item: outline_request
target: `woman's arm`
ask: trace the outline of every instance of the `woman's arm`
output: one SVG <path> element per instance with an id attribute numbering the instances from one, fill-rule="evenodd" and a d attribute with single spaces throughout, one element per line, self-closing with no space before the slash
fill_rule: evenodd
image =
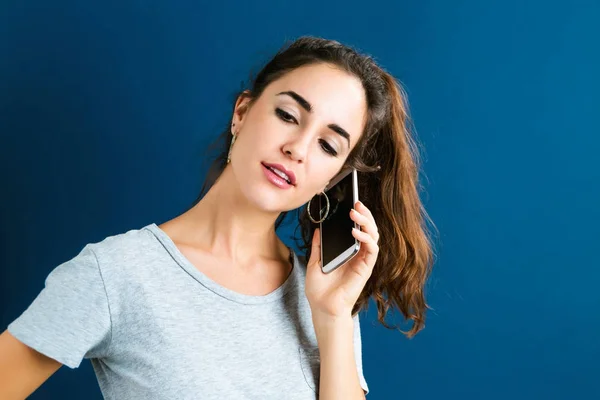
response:
<path id="1" fill-rule="evenodd" d="M 360 385 L 357 367 L 355 361 L 353 340 L 354 322 L 352 318 L 322 318 L 313 316 L 320 355 L 320 375 L 319 398 L 323 400 L 351 399 L 356 400 L 365 399 L 365 394 Z"/>
<path id="2" fill-rule="evenodd" d="M 7 331 L 4 331 L 0 336 L 0 399 L 7 400 L 24 399 L 32 393 L 40 386 L 54 373 L 63 365 L 59 362 L 40 353 L 24 344 L 18 340 Z"/>

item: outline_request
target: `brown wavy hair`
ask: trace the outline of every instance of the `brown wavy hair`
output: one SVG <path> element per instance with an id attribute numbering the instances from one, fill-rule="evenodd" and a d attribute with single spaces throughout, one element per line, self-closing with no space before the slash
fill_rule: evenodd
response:
<path id="1" fill-rule="evenodd" d="M 296 68 L 309 64 L 322 63 L 333 65 L 361 80 L 366 94 L 368 116 L 364 131 L 342 167 L 355 167 L 359 174 L 359 198 L 371 211 L 377 224 L 380 236 L 378 258 L 372 274 L 353 308 L 352 315 L 368 307 L 369 298 L 373 298 L 377 306 L 379 322 L 389 329 L 395 329 L 385 322 L 385 316 L 392 306 L 398 308 L 406 320 L 412 320 L 411 330 L 404 332 L 410 339 L 424 327 L 426 311 L 429 307 L 426 303 L 424 289 L 434 262 L 434 256 L 428 223 L 435 227 L 425 210 L 419 197 L 419 180 L 420 160 L 419 149 L 412 133 L 406 95 L 401 85 L 393 76 L 377 65 L 373 58 L 339 42 L 311 36 L 304 36 L 285 44 L 262 68 L 254 77 L 250 76 L 249 90 L 243 88 L 235 96 L 233 103 L 240 96 L 249 96 L 248 106 L 252 105 L 269 84 Z M 218 149 L 218 154 L 210 166 L 200 194 L 191 207 L 197 204 L 216 181 L 226 166 L 227 155 L 232 138 L 229 120 L 225 130 L 207 149 Z M 306 251 L 305 260 L 310 259 L 311 241 L 316 225 L 309 220 L 306 205 L 295 210 L 301 235 L 299 248 Z M 275 229 L 279 227 L 289 212 L 282 212 L 276 220 Z"/>

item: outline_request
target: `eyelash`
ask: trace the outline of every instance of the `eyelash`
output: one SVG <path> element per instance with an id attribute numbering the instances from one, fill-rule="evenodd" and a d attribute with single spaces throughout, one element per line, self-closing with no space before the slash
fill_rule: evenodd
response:
<path id="1" fill-rule="evenodd" d="M 275 108 L 275 112 L 279 118 L 283 121 L 287 123 L 297 123 L 297 122 L 293 116 L 279 108 Z M 321 142 L 321 146 L 325 152 L 333 156 L 337 156 L 337 152 L 325 141 L 324 140 Z"/>

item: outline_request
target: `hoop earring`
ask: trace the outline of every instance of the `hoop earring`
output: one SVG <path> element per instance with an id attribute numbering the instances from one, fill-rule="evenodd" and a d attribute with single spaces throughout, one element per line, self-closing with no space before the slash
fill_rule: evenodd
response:
<path id="1" fill-rule="evenodd" d="M 310 211 L 310 204 L 312 200 L 312 197 L 309 201 L 307 205 L 307 213 L 309 217 L 310 220 L 315 223 L 320 223 L 325 220 L 328 215 L 330 207 L 330 203 L 328 198 L 324 191 L 320 192 L 325 196 L 326 200 L 326 205 L 325 216 L 323 216 L 321 220 L 316 220 L 311 216 Z"/>
<path id="2" fill-rule="evenodd" d="M 231 161 L 231 154 L 233 145 L 237 137 L 237 134 L 235 133 L 233 133 L 233 137 L 230 146 L 227 158 L 227 163 L 228 165 Z"/>

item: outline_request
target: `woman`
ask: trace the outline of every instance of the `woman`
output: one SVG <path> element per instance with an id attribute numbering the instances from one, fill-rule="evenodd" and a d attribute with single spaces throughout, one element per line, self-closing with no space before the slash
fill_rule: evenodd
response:
<path id="1" fill-rule="evenodd" d="M 432 252 L 426 229 L 427 216 L 418 197 L 418 163 L 416 147 L 410 135 L 405 99 L 398 83 L 367 56 L 337 42 L 313 37 L 303 37 L 283 47 L 236 99 L 228 129 L 222 135 L 226 145 L 212 167 L 199 198 L 188 211 L 160 225 L 152 224 L 86 245 L 77 256 L 55 268 L 47 277 L 45 289 L 0 338 L 0 380 L 7 383 L 2 398 L 23 398 L 33 391 L 63 364 L 75 369 L 84 358 L 90 358 L 104 396 L 111 399 L 307 399 L 360 398 L 369 391 L 362 369 L 359 311 L 367 307 L 370 296 L 377 304 L 380 323 L 389 309 L 396 306 L 413 325 L 407 335 L 411 337 L 424 327 L 426 307 L 423 290 L 432 265 Z M 362 228 L 351 233 L 361 242 L 361 251 L 345 265 L 326 275 L 319 268 L 319 233 L 304 207 L 298 215 L 306 258 L 301 258 L 278 238 L 275 231 L 290 210 L 296 210 L 325 189 L 329 181 L 345 166 L 352 166 L 360 172 L 359 202 L 349 216 Z M 274 185 L 272 173 L 282 174 L 288 185 Z"/>

